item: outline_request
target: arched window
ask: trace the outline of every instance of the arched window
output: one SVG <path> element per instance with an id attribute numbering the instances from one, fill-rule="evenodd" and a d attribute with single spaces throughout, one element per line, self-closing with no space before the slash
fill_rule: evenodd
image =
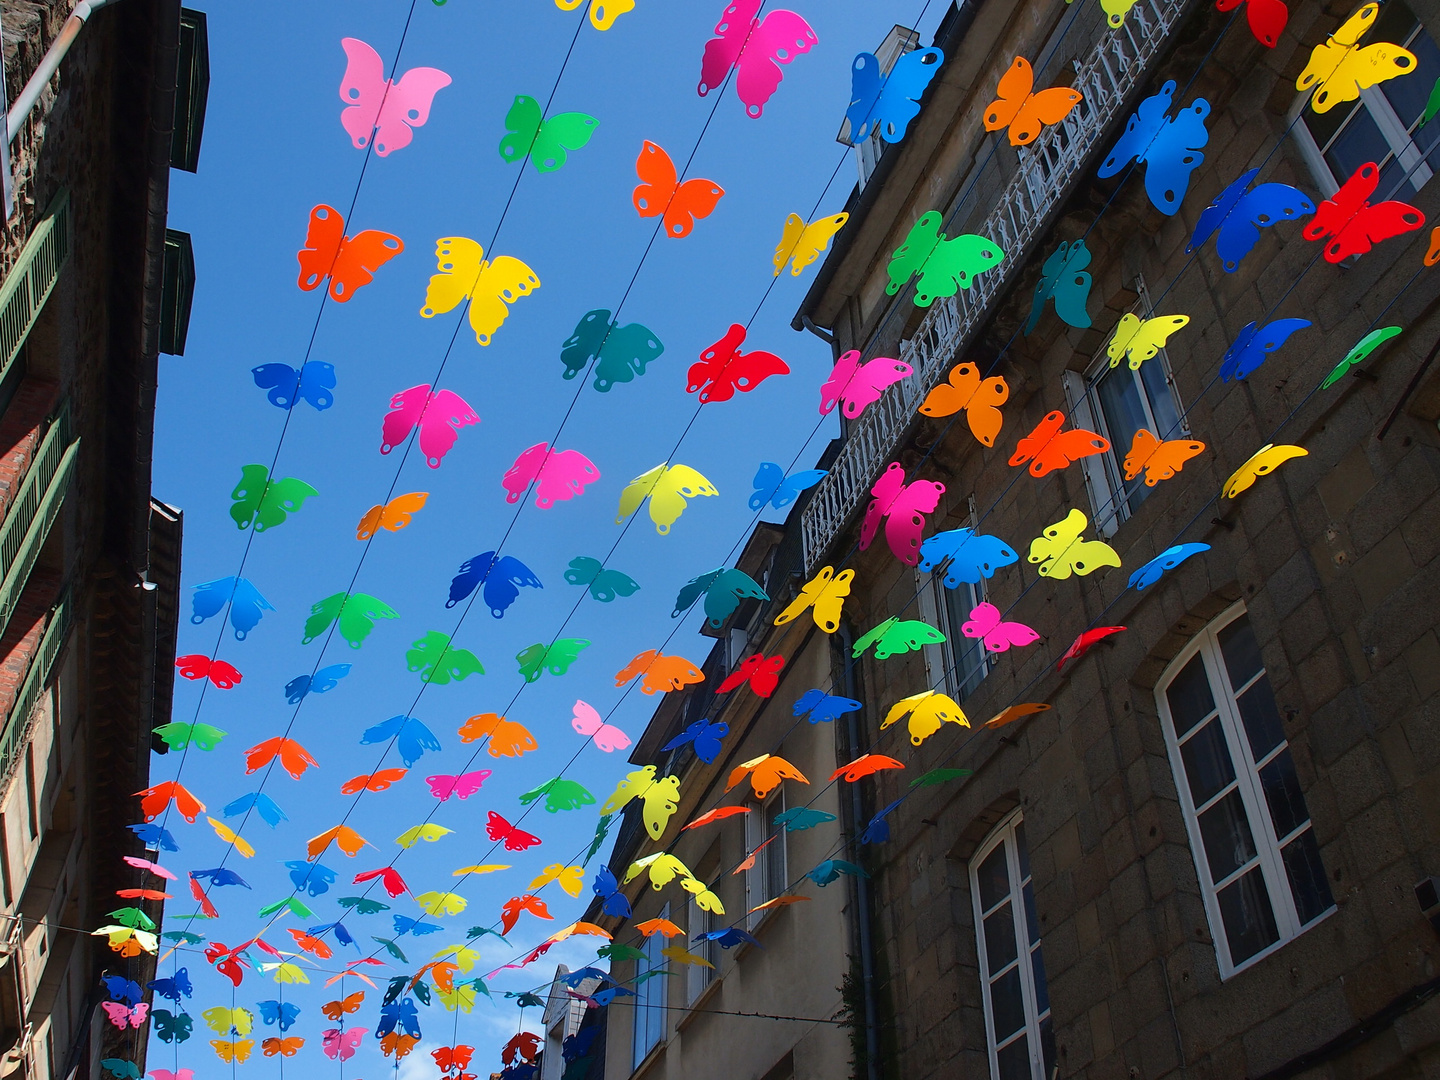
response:
<path id="1" fill-rule="evenodd" d="M 1334 910 L 1334 903 L 1280 717 L 1250 622 L 1242 604 L 1235 605 L 1203 630 L 1168 667 L 1155 693 L 1222 977 L 1226 977 L 1263 957 Z"/>
<path id="2" fill-rule="evenodd" d="M 1054 1069 L 1055 1049 L 1028 854 L 1021 815 L 1017 809 L 995 828 L 970 861 L 970 880 L 992 1077 L 996 1080 L 1049 1080 Z"/>

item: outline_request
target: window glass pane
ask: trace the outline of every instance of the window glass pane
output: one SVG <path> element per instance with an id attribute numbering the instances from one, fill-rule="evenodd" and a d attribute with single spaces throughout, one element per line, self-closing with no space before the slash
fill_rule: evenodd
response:
<path id="1" fill-rule="evenodd" d="M 954 590 L 941 589 L 945 597 L 945 607 L 949 625 L 945 629 L 952 651 L 954 670 L 949 675 L 956 688 L 956 700 L 962 701 L 976 690 L 988 672 L 988 663 L 981 640 L 964 636 L 962 625 L 969 620 L 970 613 L 983 598 L 977 585 L 963 582 Z"/>
<path id="2" fill-rule="evenodd" d="M 1237 691 L 1260 671 L 1262 664 L 1259 647 L 1247 616 L 1242 615 L 1220 631 L 1217 636 L 1230 680 L 1232 690 Z"/>
<path id="3" fill-rule="evenodd" d="M 1171 713 L 1177 739 L 1182 738 L 1204 718 L 1215 711 L 1214 700 L 1201 655 L 1196 654 L 1172 681 L 1166 692 L 1166 697 Z"/>
<path id="4" fill-rule="evenodd" d="M 1036 1010 L 1038 1014 L 1043 1014 L 1049 1011 L 1048 988 L 1045 976 L 1045 971 L 1041 949 L 1036 947 L 1031 955 L 1033 978 L 1036 994 Z"/>
<path id="5" fill-rule="evenodd" d="M 1429 33 L 1422 29 L 1405 47 L 1415 54 L 1418 63 L 1414 73 L 1381 84 L 1382 91 L 1401 122 L 1408 128 L 1422 116 L 1431 89 L 1440 73 L 1440 50 Z M 1372 34 L 1365 40 L 1404 42 L 1404 37 L 1385 38 Z M 1435 138 L 1427 125 L 1419 134 L 1431 139 Z M 1383 17 L 1377 23 L 1377 33 L 1380 24 L 1385 21 Z M 1387 9 L 1386 16 L 1393 14 Z"/>
<path id="6" fill-rule="evenodd" d="M 776 825 L 776 818 L 784 812 L 785 807 L 783 797 L 774 797 L 765 805 L 763 817 L 766 837 L 774 837 L 761 854 L 763 868 L 761 885 L 764 900 L 772 899 L 782 893 L 788 883 L 786 861 L 786 838 L 784 825 Z"/>
<path id="7" fill-rule="evenodd" d="M 1156 357 L 1142 363 L 1139 372 L 1151 409 L 1160 440 L 1174 439 L 1179 436 L 1180 418 L 1171 389 L 1166 378 L 1165 368 L 1160 359 Z"/>
<path id="8" fill-rule="evenodd" d="M 1029 879 L 1031 875 L 1028 853 L 1023 821 L 1017 823 L 1015 827 L 1015 837 L 1020 873 L 1020 877 L 1022 881 Z"/>
<path id="9" fill-rule="evenodd" d="M 1024 1026 L 1025 1019 L 1019 966 L 1011 968 L 1004 976 L 990 984 L 994 1040 L 998 1044 Z"/>
<path id="10" fill-rule="evenodd" d="M 999 1080 L 1031 1080 L 1032 1074 L 1029 1059 L 1028 1039 L 1023 1034 L 1019 1039 L 1000 1050 L 997 1055 Z"/>
<path id="11" fill-rule="evenodd" d="M 1129 448 L 1135 432 L 1142 427 L 1148 427 L 1148 421 L 1135 375 L 1125 364 L 1105 371 L 1095 382 L 1096 395 L 1100 403 L 1109 437 L 1116 454 L 1122 457 Z M 1126 502 L 1132 512 L 1137 509 L 1152 490 L 1144 485 L 1141 476 L 1124 484 Z M 1107 507 L 1097 511 L 1097 521 L 1110 517 L 1112 508 Z"/>
<path id="12" fill-rule="evenodd" d="M 1200 808 L 1235 779 L 1235 772 L 1220 719 L 1216 716 L 1181 746 L 1181 754 L 1194 807 Z"/>
<path id="13" fill-rule="evenodd" d="M 1256 853 L 1252 835 L 1239 791 L 1234 790 L 1198 817 L 1212 882 L 1219 882 L 1254 858 Z"/>
<path id="14" fill-rule="evenodd" d="M 1309 820 L 1305 799 L 1301 790 L 1291 753 L 1288 748 L 1281 752 L 1260 771 L 1260 778 L 1272 821 L 1277 843 Z"/>
<path id="15" fill-rule="evenodd" d="M 1258 866 L 1219 892 L 1217 898 L 1233 964 L 1239 964 L 1276 941 L 1279 937 L 1267 889 Z"/>
<path id="16" fill-rule="evenodd" d="M 1039 941 L 1039 932 L 1034 899 L 1033 883 L 1027 881 L 1023 887 L 1023 894 L 1027 927 L 1030 945 L 1035 946 Z"/>
<path id="17" fill-rule="evenodd" d="M 1334 902 L 1312 829 L 1308 829 L 1283 849 L 1282 855 L 1300 921 L 1304 925 L 1334 906 Z"/>
<path id="18" fill-rule="evenodd" d="M 984 919 L 984 930 L 987 964 L 987 974 L 993 976 L 1017 958 L 1017 946 L 1011 905 L 1007 902 Z"/>
<path id="19" fill-rule="evenodd" d="M 1356 110 L 1362 107 L 1359 102 L 1341 103 L 1324 113 L 1315 113 L 1311 107 L 1308 95 L 1301 113 L 1301 117 L 1317 146 L 1323 154 L 1329 147 L 1331 141 Z"/>
<path id="20" fill-rule="evenodd" d="M 1274 696 L 1267 676 L 1262 676 L 1236 701 L 1253 757 L 1258 762 L 1284 740 L 1284 734 Z"/>
<path id="21" fill-rule="evenodd" d="M 1002 842 L 984 860 L 977 869 L 976 873 L 982 911 L 987 911 L 1000 901 L 1008 896 L 1010 884 L 1004 844 Z"/>
<path id="22" fill-rule="evenodd" d="M 1367 162 L 1386 163 L 1392 154 L 1389 145 L 1367 109 L 1358 107 L 1323 155 L 1337 183 L 1343 184 L 1359 166 Z M 1382 169 L 1380 191 L 1387 191 L 1401 177 L 1398 168 Z M 1306 113 L 1307 123 L 1310 114 Z"/>

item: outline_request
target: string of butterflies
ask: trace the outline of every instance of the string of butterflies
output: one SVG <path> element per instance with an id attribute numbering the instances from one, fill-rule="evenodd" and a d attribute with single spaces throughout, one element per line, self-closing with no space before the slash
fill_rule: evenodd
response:
<path id="1" fill-rule="evenodd" d="M 1147 346 L 1143 339 L 1143 332 L 1145 329 L 1145 327 L 1137 327 L 1132 335 L 1137 338 L 1140 339 L 1138 343 L 1141 346 L 1140 351 L 1144 352 L 1144 349 L 1149 347 Z M 1138 362 L 1135 358 L 1135 353 L 1128 345 L 1122 350 L 1122 354 L 1129 356 L 1131 360 L 1132 366 L 1138 366 Z M 756 487 L 757 491 L 757 497 L 763 498 L 763 490 L 761 482 L 759 477 L 757 477 Z M 1242 178 L 1242 182 L 1237 182 L 1243 194 L 1243 189 L 1247 186 L 1249 178 Z M 868 519 L 870 515 L 867 515 L 867 530 L 873 538 L 874 528 Z M 438 458 L 443 456 L 443 449 L 439 454 L 435 455 L 433 460 L 431 462 L 432 466 L 438 464 Z M 850 401 L 847 400 L 846 407 L 847 415 L 851 415 L 851 410 L 852 406 Z M 256 507 L 256 513 L 255 515 L 258 519 L 259 515 L 259 511 L 264 502 L 264 498 L 262 495 L 261 500 L 261 505 Z M 887 539 L 891 539 L 892 546 L 894 546 L 895 542 L 893 538 L 891 538 L 890 534 L 890 530 L 887 526 Z M 928 256 L 931 252 L 927 252 L 925 258 L 920 258 L 920 262 L 922 265 L 928 260 Z M 955 383 L 953 376 L 952 378 L 952 385 L 957 387 L 963 391 L 963 385 Z M 476 327 L 477 336 L 477 340 L 479 340 L 481 336 L 481 327 Z M 906 488 L 902 488 L 901 490 L 896 492 L 895 497 L 898 499 L 900 495 L 902 495 L 905 489 Z M 1221 235 L 1221 242 L 1223 246 L 1225 239 L 1225 233 L 1222 228 Z M 635 501 L 636 508 L 638 508 L 639 502 L 643 500 L 644 496 L 641 494 L 640 498 Z M 1037 290 L 1037 308 L 1039 305 L 1039 303 L 1043 303 L 1043 300 L 1039 296 Z M 302 261 L 302 271 L 303 271 L 305 264 L 305 259 L 302 253 L 301 263 Z M 1112 363 L 1118 362 L 1113 351 L 1112 352 Z M 638 191 L 637 194 L 637 209 L 640 207 Z M 1120 336 L 1121 335 L 1117 334 L 1117 344 L 1121 344 L 1120 340 Z M 657 519 L 657 527 L 660 527 L 663 523 Z M 795 267 L 795 272 L 797 272 L 802 268 L 797 264 L 796 269 Z M 904 251 L 903 247 L 901 252 L 897 252 L 897 259 Z M 932 294 L 933 299 L 933 295 L 947 295 L 942 292 L 938 293 Z M 440 268 L 443 272 L 446 269 L 442 262 L 442 264 Z M 1163 345 L 1164 341 L 1163 335 L 1160 339 L 1160 344 Z M 430 298 L 427 294 L 427 307 L 430 302 Z M 1167 99 L 1165 111 L 1168 112 L 1168 101 Z M 310 287 L 314 287 L 314 284 L 319 284 L 317 279 Z M 975 425 L 975 421 L 972 417 L 972 429 Z M 983 383 L 989 384 L 991 380 L 984 380 Z M 1217 203 L 1221 202 L 1225 199 L 1223 195 L 1221 200 L 1217 200 Z M 302 285 L 303 287 L 304 281 L 304 275 L 302 272 Z M 1043 475 L 1043 471 L 1035 473 L 1037 475 Z M 345 292 L 343 284 L 341 290 L 342 294 Z M 1140 361 L 1148 357 L 1142 356 L 1141 355 Z M 257 520 L 257 528 L 261 527 L 259 522 Z M 920 294 L 917 294 L 917 302 L 920 298 Z M 1057 311 L 1059 307 L 1059 302 L 1057 298 Z M 237 523 L 240 523 L 240 519 L 237 515 Z M 1336 38 L 1340 37 L 1340 33 L 1337 32 Z M 1262 189 L 1267 186 L 1271 186 L 1273 185 L 1262 185 Z M 1049 265 L 1047 262 L 1047 274 L 1049 270 Z M 315 224 L 314 220 L 312 217 L 312 226 Z M 1116 346 L 1112 344 L 1112 350 L 1114 350 Z M 332 290 L 335 286 L 332 280 Z M 1154 351 L 1148 354 L 1154 356 Z M 847 383 L 851 381 L 850 379 L 845 379 Z M 1134 121 L 1132 121 L 1132 130 L 1134 126 Z M 1427 262 L 1431 261 L 1427 255 Z M 474 320 L 472 315 L 472 325 L 474 324 Z M 977 374 L 976 381 L 979 383 L 978 376 Z M 931 404 L 928 398 L 927 400 L 927 404 Z M 427 457 L 431 456 L 427 450 Z M 1127 463 L 1127 472 L 1129 471 L 1128 462 Z M 1371 166 L 1372 173 L 1375 167 Z M 1374 184 L 1371 185 L 1371 190 L 1373 190 Z M 880 493 L 877 493 L 877 498 L 880 497 Z M 683 509 L 683 500 L 680 508 Z M 652 517 L 654 516 L 653 507 L 652 509 Z M 1351 214 L 1350 216 L 1352 219 L 1355 215 Z M 1339 201 L 1339 197 L 1337 195 L 1337 200 L 1332 201 Z M 1227 269 L 1232 268 L 1232 267 L 1227 265 Z M 1162 96 L 1169 96 L 1162 93 L 1161 97 Z M 1329 257 L 1329 253 L 1327 250 L 1327 258 Z M 978 415 L 981 413 L 970 414 L 973 415 Z M 1032 472 L 1034 471 L 1034 467 L 1032 464 Z M 781 482 L 783 485 L 784 479 L 783 477 Z M 237 499 L 237 503 L 243 500 Z M 1142 105 L 1142 114 L 1144 110 L 1144 108 Z M 644 157 L 644 153 L 642 151 L 642 158 Z M 1134 451 L 1132 449 L 1132 456 L 1134 455 Z M 307 633 L 309 632 L 309 628 L 307 626 Z M 1250 242 L 1253 247 L 1253 240 Z M 1418 227 L 1418 223 L 1413 227 Z M 342 237 L 343 235 L 343 225 L 342 227 Z M 307 248 L 312 245 L 307 244 Z M 953 295 L 953 290 L 952 292 L 948 295 Z M 668 523 L 664 526 L 668 528 Z M 1227 196 L 1229 193 L 1228 188 L 1227 190 Z M 338 617 L 339 612 L 335 613 Z M 500 320 L 503 321 L 503 315 Z M 289 688 L 287 688 L 287 693 L 289 692 Z M 1371 18 L 1373 18 L 1373 14 L 1372 12 Z M 1003 95 L 1003 87 L 1002 89 L 1002 97 Z M 1148 185 L 1148 177 L 1147 179 L 1147 187 Z M 1223 213 L 1220 217 L 1224 217 Z M 1423 217 L 1419 220 L 1423 221 Z M 1345 224 L 1349 224 L 1348 220 Z M 1256 232 L 1258 236 L 1258 228 Z M 494 328 L 494 329 L 498 329 L 498 326 Z M 489 332 L 493 333 L 493 329 Z M 1398 329 L 1394 331 L 1398 333 Z M 1358 350 L 1361 346 L 1357 346 Z M 1363 359 L 1362 355 L 1359 359 Z M 854 360 L 858 360 L 857 356 Z M 883 386 L 879 388 L 883 390 Z M 382 508 L 377 508 L 375 509 L 379 510 Z M 457 299 L 456 303 L 460 302 Z M 1358 363 L 1358 360 L 1353 361 Z M 455 306 L 453 303 L 451 307 Z M 1185 317 L 1178 317 L 1182 319 Z M 831 406 L 833 409 L 833 402 Z M 967 407 L 967 414 L 969 411 Z M 1046 442 L 1051 441 L 1047 439 Z M 778 485 L 777 487 L 777 494 L 778 492 Z M 1013 137 L 1013 131 L 1012 133 L 1012 139 Z M 1260 189 L 1257 189 L 1257 193 Z M 1386 204 L 1380 204 L 1383 206 Z M 1215 209 L 1213 206 L 1211 209 Z M 922 241 L 924 238 L 922 235 Z M 939 238 L 943 240 L 943 237 Z M 1344 257 L 1342 254 L 1340 257 Z M 931 397 L 934 397 L 933 393 Z M 976 434 L 979 434 L 978 430 Z M 448 450 L 448 447 L 444 448 Z M 1036 464 L 1039 464 L 1038 460 Z M 517 462 L 517 466 L 520 464 Z M 763 468 L 761 472 L 764 472 Z M 678 517 L 678 511 L 676 515 Z M 669 523 L 673 523 L 673 520 Z M 336 298 L 339 299 L 338 295 Z M 1173 86 L 1171 88 L 1173 91 Z M 647 151 L 649 148 L 647 146 Z M 1279 185 L 1274 185 L 1275 187 Z M 1222 255 L 1224 254 L 1222 250 Z M 348 300 L 348 295 L 346 297 Z M 1122 325 L 1122 330 L 1124 329 Z M 1342 365 L 1343 367 L 1347 365 Z M 291 403 L 293 406 L 293 401 Z M 1032 440 L 1034 437 L 1032 435 Z M 237 631 L 239 628 L 237 626 Z M 1129 131 L 1126 132 L 1129 134 Z M 475 257 L 478 259 L 478 256 Z M 244 524 L 241 525 L 244 527 Z M 1362 12 L 1361 14 L 1363 14 L 1363 10 Z M 1368 191 L 1366 194 L 1368 195 Z M 917 224 L 917 228 L 919 227 Z M 669 231 L 668 229 L 667 227 L 667 231 Z M 1241 254 L 1243 255 L 1243 251 Z M 333 293 L 332 291 L 332 295 L 334 295 Z M 1364 344 L 1362 341 L 1362 345 Z M 1373 348 L 1373 344 L 1371 347 Z M 1261 358 L 1263 359 L 1263 355 Z M 1343 374 L 1343 370 L 1341 373 Z M 887 476 L 889 475 L 887 472 Z M 374 527 L 372 524 L 372 528 Z M 1313 67 L 1313 60 L 1312 65 Z M 643 172 L 642 177 L 643 179 Z M 432 286 L 433 288 L 433 281 Z M 653 505 L 653 498 L 652 503 Z M 878 525 L 878 518 L 877 523 Z M 343 607 L 343 600 L 342 605 Z M 1302 79 L 1303 82 L 1303 76 Z M 673 171 L 673 165 L 672 168 Z M 1378 177 L 1377 180 L 1378 183 Z M 788 228 L 788 222 L 787 225 Z M 1248 248 L 1245 249 L 1248 250 Z M 963 277 L 962 280 L 963 283 Z M 1375 343 L 1378 344 L 1378 342 Z M 878 400 L 878 394 L 877 397 Z M 386 419 L 389 420 L 389 418 Z M 997 427 L 998 430 L 998 424 Z M 303 697 L 303 691 L 302 694 Z M 913 237 L 913 232 L 912 235 Z M 1331 260 L 1334 261 L 1336 260 Z M 1393 329 L 1395 328 L 1390 328 Z M 1376 332 L 1379 333 L 1381 332 Z M 1242 377 L 1244 376 L 1239 376 Z M 1008 395 L 1008 390 L 1007 393 Z M 1047 471 L 1049 470 L 1044 470 Z M 507 487 L 508 489 L 508 484 Z"/>

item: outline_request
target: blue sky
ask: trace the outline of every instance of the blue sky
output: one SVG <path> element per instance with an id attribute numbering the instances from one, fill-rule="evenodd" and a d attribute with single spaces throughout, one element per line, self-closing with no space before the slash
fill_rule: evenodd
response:
<path id="1" fill-rule="evenodd" d="M 354 664 L 335 691 L 306 698 L 290 732 L 320 763 L 297 782 L 276 769 L 264 786 L 291 818 L 273 831 L 252 817 L 242 830 L 258 854 L 241 860 L 200 822 L 167 821 L 183 849 L 160 860 L 178 872 L 226 863 L 254 886 L 213 892 L 223 917 L 203 932 L 230 943 L 259 930 L 258 907 L 291 892 L 283 861 L 304 858 L 304 842 L 342 819 L 377 846 L 354 859 L 323 855 L 341 882 L 311 903 L 319 923 L 335 920 L 352 875 L 390 861 L 398 834 L 435 809 L 422 777 L 461 771 L 472 754 L 455 729 L 473 714 L 499 710 L 534 731 L 541 749 L 520 759 L 476 760 L 494 773 L 477 796 L 444 804 L 433 819 L 454 833 L 405 852 L 396 865 L 414 891 L 449 889 L 452 870 L 486 855 L 485 811 L 519 818 L 517 795 L 566 770 L 603 801 L 626 770 L 625 752 L 605 755 L 570 730 L 571 705 L 581 697 L 637 738 L 656 701 L 614 686 L 613 674 L 637 652 L 663 643 L 679 586 L 725 561 L 751 528 L 750 481 L 760 460 L 808 466 L 836 431 L 833 418 L 817 427 L 818 387 L 831 368 L 828 345 L 787 325 L 815 271 L 781 278 L 753 323 L 746 346 L 779 353 L 793 372 L 703 410 L 672 459 L 700 469 L 721 495 L 693 500 L 668 537 L 657 535 L 643 509 L 608 563 L 639 581 L 640 592 L 607 605 L 584 599 L 562 633 L 592 641 L 566 676 L 522 686 L 514 654 L 557 633 L 581 594 L 562 574 L 575 555 L 605 556 L 622 532 L 614 520 L 621 487 L 667 457 L 696 410 L 686 370 L 734 322 L 746 322 L 772 280 L 771 255 L 788 212 L 809 213 L 844 152 L 834 139 L 850 94 L 850 61 L 898 23 L 932 34 L 946 3 L 796 2 L 820 41 L 791 64 L 761 119 L 749 120 L 732 86 L 719 102 L 696 95 L 701 52 L 724 5 L 642 0 L 606 34 L 582 26 L 550 111 L 583 111 L 600 119 L 593 139 L 554 174 L 526 169 L 491 252 L 524 259 L 542 280 L 484 349 L 465 327 L 445 359 L 459 313 L 419 318 L 438 237 L 491 238 L 519 170 L 496 150 L 515 94 L 547 99 L 581 16 L 540 1 L 510 7 L 470 0 L 415 3 L 398 69 L 435 66 L 452 75 L 410 146 L 369 161 L 347 232 L 376 228 L 399 234 L 406 248 L 348 303 L 320 305 L 321 293 L 298 290 L 296 257 L 314 204 L 349 207 L 365 158 L 340 126 L 341 37 L 358 37 L 393 59 L 410 7 L 396 0 L 300 5 L 257 0 L 208 10 L 212 79 L 199 174 L 171 173 L 170 226 L 192 233 L 198 277 L 186 356 L 162 358 L 154 494 L 185 510 L 184 611 L 194 584 L 236 573 L 250 537 L 229 518 L 230 494 L 245 464 L 271 462 L 287 416 L 250 379 L 252 366 L 307 358 L 336 366 L 335 406 L 324 412 L 297 405 L 281 443 L 276 476 L 301 478 L 320 492 L 282 526 L 254 537 L 243 571 L 275 607 L 243 643 L 226 631 L 217 655 L 243 671 L 243 684 L 225 693 L 179 680 L 173 720 L 210 723 L 230 733 L 216 751 L 186 754 L 180 778 L 214 814 L 264 775 L 245 776 L 244 749 L 283 732 L 292 715 L 281 687 L 317 665 Z M 489 924 L 547 863 L 574 861 L 596 828 L 595 808 L 525 817 L 543 846 L 501 859 L 515 869 L 463 883 L 470 908 L 424 942 L 408 939 L 409 970 L 477 923 Z M 355 588 L 386 600 L 402 617 L 379 624 L 362 649 L 300 642 L 310 603 L 345 589 L 364 551 L 354 525 L 394 485 L 394 492 L 429 491 L 429 502 L 403 533 L 382 533 L 366 552 Z M 650 326 L 666 350 L 642 378 L 602 394 L 561 378 L 560 346 L 587 310 L 617 307 L 639 266 L 619 319 Z M 633 211 L 634 161 L 646 138 L 683 163 L 704 129 L 690 174 L 714 180 L 727 194 L 685 240 L 658 239 L 641 264 L 654 224 Z M 377 451 L 390 395 L 431 380 L 444 359 L 440 386 L 461 394 L 479 414 L 438 469 Z M 582 451 L 603 474 L 581 497 L 545 510 L 507 505 L 500 477 L 523 449 L 555 437 L 557 447 Z M 445 609 L 450 579 L 463 561 L 502 541 L 545 585 L 523 593 L 500 621 L 478 604 L 455 630 L 462 608 Z M 348 777 L 401 763 L 358 741 L 364 728 L 410 711 L 441 739 L 399 786 L 355 801 L 337 790 Z M 486 1072 L 517 1021 L 512 1008 L 482 1004 L 457 1022 L 437 1005 L 421 1012 L 428 1047 L 469 1040 Z M 424 689 L 403 658 L 410 643 L 433 629 L 479 656 L 487 674 Z M 154 1043 L 152 1065 L 214 1068 L 200 1011 L 231 1002 L 230 985 L 193 954 L 195 1036 L 178 1049 Z M 480 946 L 486 971 L 581 915 L 590 891 L 573 901 L 549 887 L 553 924 L 524 916 L 507 949 L 488 937 Z M 594 954 L 583 938 L 491 983 L 497 991 L 544 984 L 558 959 L 576 967 Z M 320 1062 L 322 977 L 284 994 L 302 1005 L 300 1064 Z M 179 653 L 212 653 L 215 620 L 181 627 Z M 667 649 L 701 661 L 711 641 L 696 635 L 697 611 Z M 279 986 L 252 972 L 233 998 L 240 1006 L 276 996 Z M 847 158 L 818 213 L 841 210 L 856 173 Z M 389 935 L 389 914 L 346 920 L 369 951 L 369 934 Z M 351 1074 L 385 1067 L 368 1039 Z M 154 760 L 154 781 L 174 778 L 180 754 Z M 173 930 L 194 904 L 178 898 L 167 906 Z M 351 1022 L 374 1028 L 379 995 Z M 266 934 L 274 945 L 289 944 L 287 919 Z M 280 1068 L 257 1053 L 248 1070 Z M 402 897 L 394 912 L 421 914 Z"/>

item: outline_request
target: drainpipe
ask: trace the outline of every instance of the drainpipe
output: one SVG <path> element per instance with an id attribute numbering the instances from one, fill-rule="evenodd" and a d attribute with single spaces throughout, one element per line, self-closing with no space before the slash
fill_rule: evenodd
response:
<path id="1" fill-rule="evenodd" d="M 52 78 L 92 12 L 117 0 L 79 0 L 60 32 L 14 103 L 6 114 L 7 143 L 12 142 L 39 98 L 44 88 Z"/>

